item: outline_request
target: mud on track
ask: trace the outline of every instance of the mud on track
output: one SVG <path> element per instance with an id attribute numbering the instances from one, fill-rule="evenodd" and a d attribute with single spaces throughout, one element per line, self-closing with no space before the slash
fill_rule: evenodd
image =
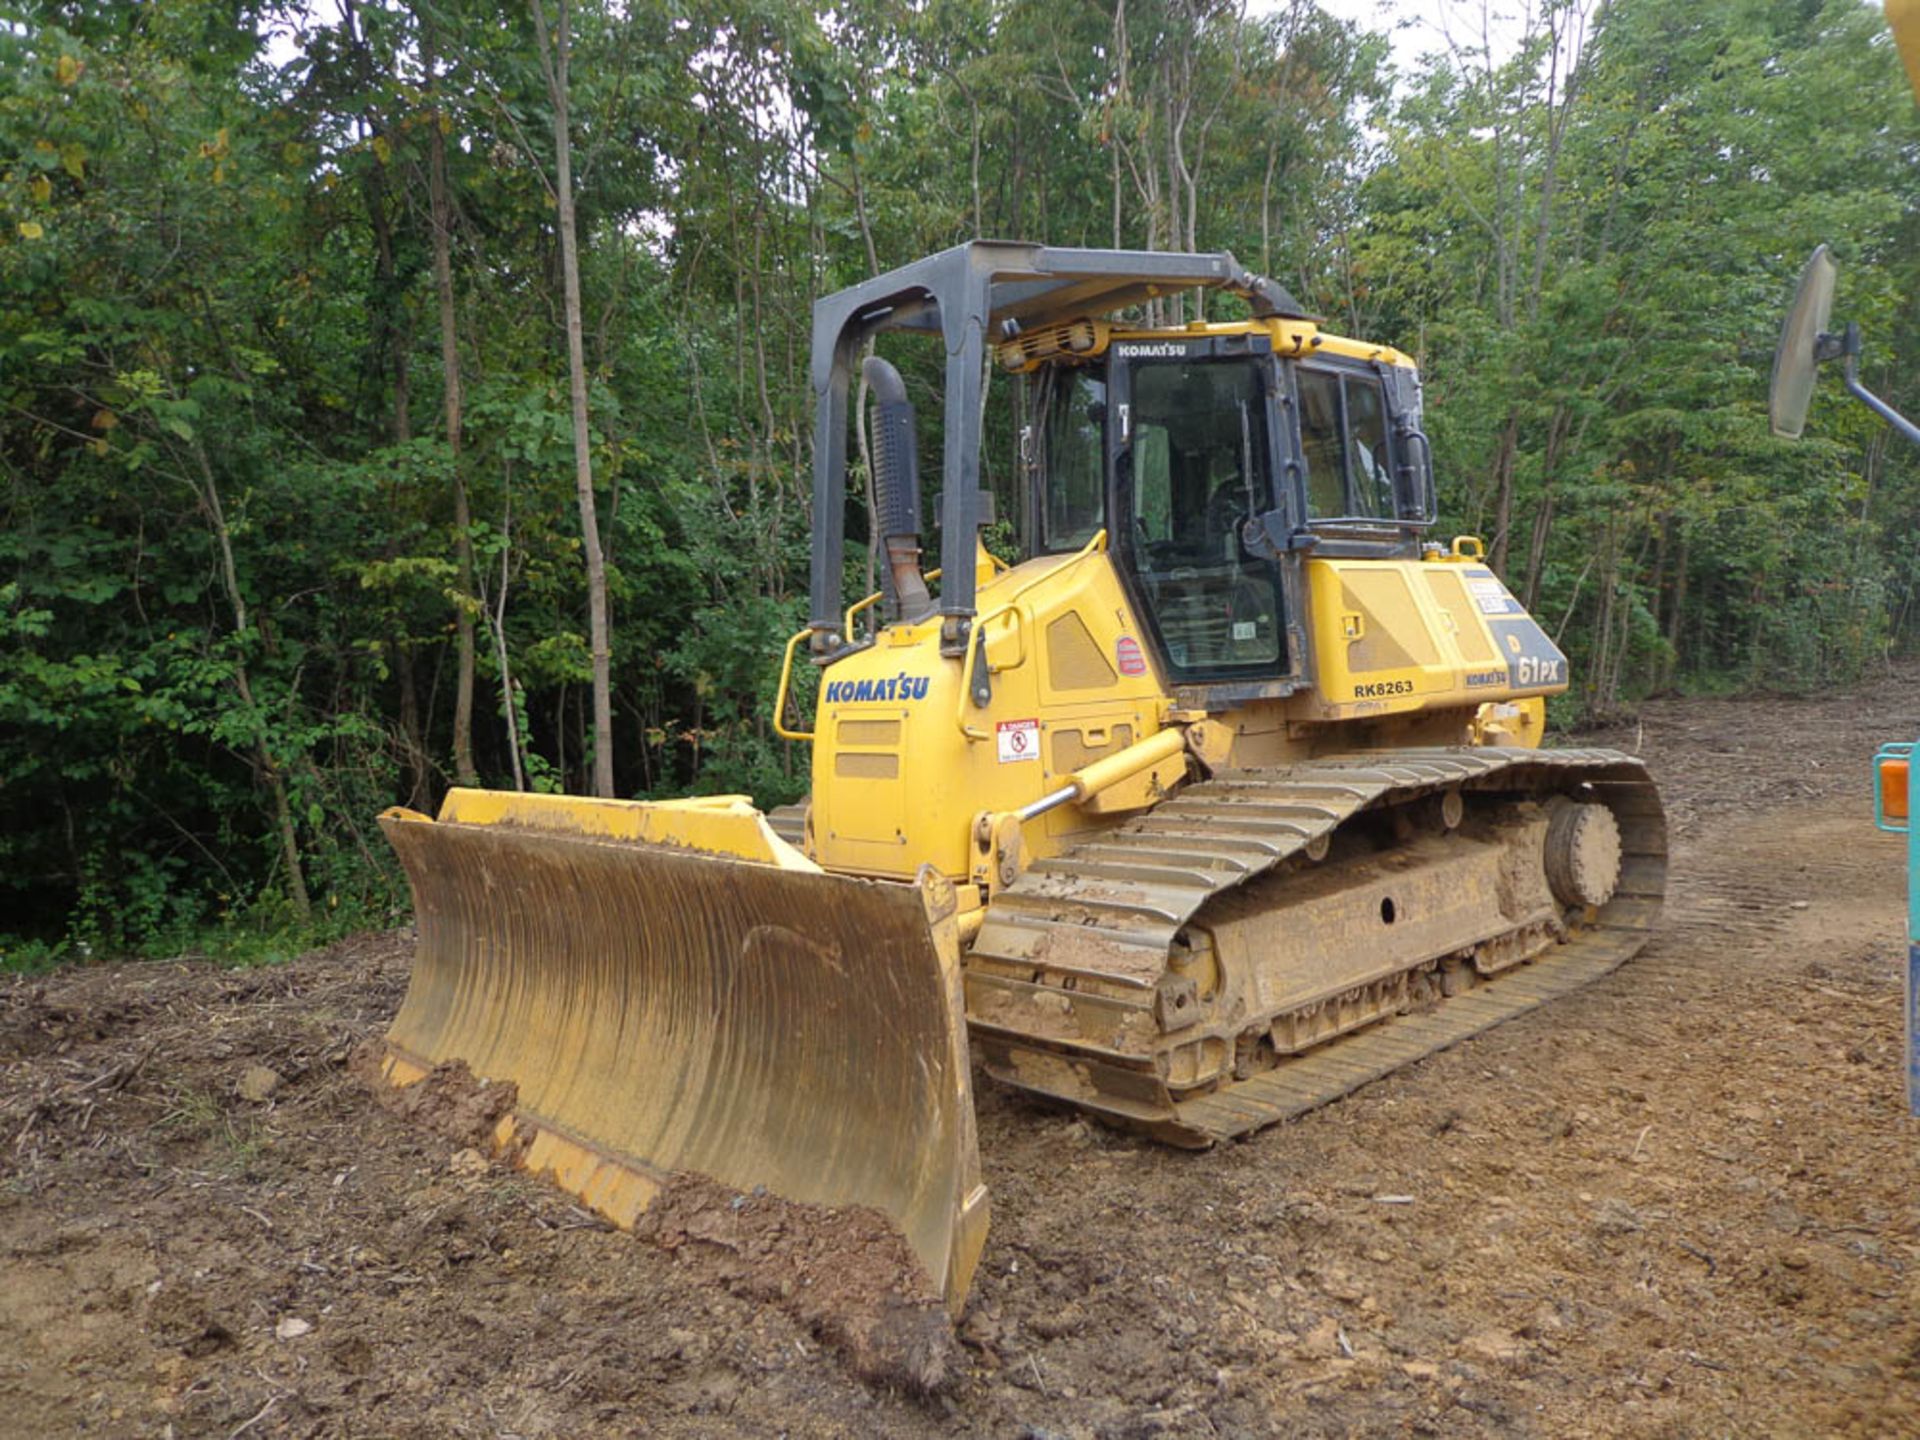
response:
<path id="1" fill-rule="evenodd" d="M 99 967 L 0 983 L 0 1436 L 710 1435 L 1913 1435 L 1920 1424 L 1920 1130 L 1905 1120 L 1897 1077 L 1902 894 L 1899 845 L 1870 831 L 1865 764 L 1875 744 L 1920 729 L 1920 672 L 1832 701 L 1657 702 L 1636 729 L 1592 737 L 1649 757 L 1672 809 L 1676 869 L 1666 928 L 1640 959 L 1598 986 L 1251 1141 L 1195 1156 L 1161 1150 L 981 1087 L 982 1150 L 996 1218 L 948 1387 L 929 1399 L 862 1382 L 816 1335 L 803 1306 L 699 1245 L 660 1246 L 610 1231 L 554 1193 L 371 1103 L 347 1064 L 356 1043 L 383 1027 L 405 987 L 406 937 L 368 936 L 271 971 L 227 972 L 192 963 Z"/>

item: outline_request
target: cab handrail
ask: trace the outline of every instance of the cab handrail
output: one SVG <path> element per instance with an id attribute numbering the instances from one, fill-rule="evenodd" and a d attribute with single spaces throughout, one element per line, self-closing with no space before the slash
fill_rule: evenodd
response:
<path id="1" fill-rule="evenodd" d="M 776 734 L 783 739 L 810 742 L 816 737 L 812 730 L 803 731 L 789 730 L 785 723 L 794 655 L 798 645 L 814 634 L 810 626 L 800 630 L 790 637 L 785 647 L 774 708 L 773 723 Z"/>

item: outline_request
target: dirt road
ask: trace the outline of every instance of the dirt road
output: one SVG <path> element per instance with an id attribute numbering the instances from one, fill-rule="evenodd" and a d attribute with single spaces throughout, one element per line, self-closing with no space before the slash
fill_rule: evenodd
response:
<path id="1" fill-rule="evenodd" d="M 607 1229 L 537 1182 L 504 1172 L 371 1105 L 345 1064 L 356 1042 L 382 1027 L 405 985 L 405 938 L 368 937 L 272 971 L 224 972 L 195 964 L 92 968 L 0 985 L 0 1436 L 682 1435 L 1914 1435 L 1920 1429 L 1920 1152 L 1898 1088 L 1901 852 L 1871 829 L 1864 766 L 1875 744 L 1920 730 L 1920 672 L 1836 700 L 1656 702 L 1638 729 L 1593 738 L 1647 754 L 1670 799 L 1676 866 L 1667 926 L 1641 958 L 1598 986 L 1256 1139 L 1201 1155 L 1169 1152 L 981 1088 L 981 1131 L 995 1222 L 949 1389 L 921 1399 L 862 1383 L 780 1302 L 692 1280 L 690 1259 Z"/>

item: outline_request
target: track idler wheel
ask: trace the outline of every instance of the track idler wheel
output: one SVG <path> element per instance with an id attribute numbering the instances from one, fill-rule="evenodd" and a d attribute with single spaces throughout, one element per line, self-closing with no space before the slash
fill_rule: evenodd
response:
<path id="1" fill-rule="evenodd" d="M 1544 851 L 1545 872 L 1553 895 L 1567 906 L 1600 907 L 1612 899 L 1620 878 L 1622 846 L 1618 822 L 1606 804 L 1580 802 L 1558 796 L 1551 804 Z"/>

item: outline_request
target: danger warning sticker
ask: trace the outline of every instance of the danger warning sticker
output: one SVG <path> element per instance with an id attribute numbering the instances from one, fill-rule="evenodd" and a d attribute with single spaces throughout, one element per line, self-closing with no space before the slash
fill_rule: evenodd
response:
<path id="1" fill-rule="evenodd" d="M 1003 764 L 1038 759 L 1040 746 L 1039 722 L 1035 718 L 999 722 L 996 727 L 998 761 Z"/>
<path id="2" fill-rule="evenodd" d="M 1121 636 L 1116 640 L 1115 649 L 1117 667 L 1122 675 L 1137 676 L 1146 674 L 1146 665 L 1142 651 L 1137 641 L 1132 636 Z"/>

